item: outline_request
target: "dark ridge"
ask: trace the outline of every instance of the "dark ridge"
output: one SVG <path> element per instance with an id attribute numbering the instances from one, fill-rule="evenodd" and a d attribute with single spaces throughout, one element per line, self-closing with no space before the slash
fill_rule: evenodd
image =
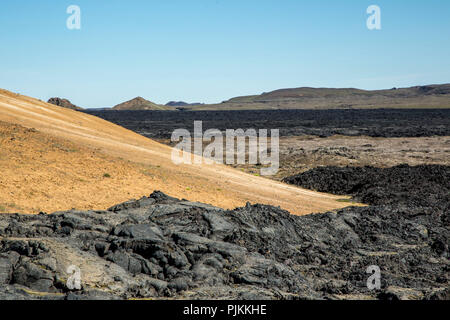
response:
<path id="1" fill-rule="evenodd" d="M 295 176 L 287 177 L 283 181 L 287 183 L 318 191 L 342 195 L 351 195 L 358 201 L 372 205 L 405 204 L 409 206 L 441 207 L 450 205 L 450 166 L 438 165 L 427 165 L 411 166 L 404 164 L 389 168 L 377 168 L 369 166 L 363 167 L 337 167 L 333 166 L 316 168 Z"/>

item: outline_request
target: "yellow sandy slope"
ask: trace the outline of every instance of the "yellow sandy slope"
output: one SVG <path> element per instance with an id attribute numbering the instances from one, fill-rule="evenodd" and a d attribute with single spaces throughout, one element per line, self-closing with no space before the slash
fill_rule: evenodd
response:
<path id="1" fill-rule="evenodd" d="M 4 122 L 0 141 L 4 152 L 0 154 L 0 208 L 12 211 L 40 210 L 50 212 L 63 209 L 103 209 L 116 203 L 149 194 L 155 190 L 160 190 L 172 196 L 207 203 L 225 208 L 232 208 L 243 205 L 247 202 L 269 204 L 281 207 L 295 214 L 318 212 L 344 207 L 345 203 L 337 201 L 341 197 L 305 190 L 260 177 L 250 175 L 222 165 L 174 165 L 171 160 L 172 149 L 119 126 L 90 115 L 48 104 L 35 99 L 0 89 L 0 121 Z M 21 139 L 11 139 L 13 130 L 17 131 Z M 35 130 L 24 130 L 29 127 Z"/>

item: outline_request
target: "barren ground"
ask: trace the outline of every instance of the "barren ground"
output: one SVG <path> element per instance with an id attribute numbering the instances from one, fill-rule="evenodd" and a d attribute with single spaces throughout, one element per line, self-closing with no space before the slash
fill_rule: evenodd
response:
<path id="1" fill-rule="evenodd" d="M 424 164 L 435 164 L 450 165 L 450 137 L 446 136 L 407 138 L 390 138 L 359 136 L 335 136 L 322 138 L 315 136 L 288 136 L 280 137 L 280 168 L 277 174 L 268 178 L 279 181 L 286 177 L 296 174 L 321 166 L 372 166 L 386 168 L 401 164 L 417 165 Z M 258 175 L 261 167 L 257 165 L 230 165 L 233 167 L 253 175 Z M 157 139 L 157 141 L 171 146 L 176 145 L 168 139 Z M 224 159 L 227 151 L 224 147 Z"/>
<path id="2" fill-rule="evenodd" d="M 305 214 L 313 212 L 321 212 L 344 207 L 347 205 L 337 200 L 343 197 L 319 193 L 291 186 L 272 180 L 252 175 L 221 165 L 175 165 L 171 160 L 171 148 L 139 135 L 133 132 L 91 115 L 51 105 L 35 99 L 6 91 L 0 89 L 0 121 L 39 131 L 42 135 L 37 134 L 28 136 L 26 131 L 22 131 L 24 140 L 20 143 L 6 144 L 9 136 L 2 138 L 2 149 L 8 150 L 2 156 L 1 202 L 7 211 L 22 212 L 51 211 L 64 208 L 101 209 L 132 197 L 147 195 L 154 190 L 160 190 L 170 195 L 194 201 L 198 201 L 229 209 L 244 205 L 247 202 L 277 205 L 295 214 Z M 63 140 L 70 145 L 69 150 L 81 150 L 73 153 L 51 147 L 54 138 Z M 90 201 L 94 195 L 98 199 L 105 197 L 104 201 Z M 39 142 L 32 142 L 35 137 L 46 145 L 39 146 Z M 74 174 L 86 170 L 86 175 Z M 5 133 L 14 128 L 6 126 Z M 109 174 L 112 178 L 102 177 L 105 173 Z M 141 170 L 145 166 L 145 175 Z"/>
<path id="3" fill-rule="evenodd" d="M 288 176 L 321 166 L 372 166 L 386 168 L 401 164 L 417 165 L 424 164 L 437 164 L 450 165 L 450 137 L 446 136 L 440 137 L 396 138 L 377 138 L 361 136 L 356 137 L 338 136 L 323 138 L 307 136 L 299 137 L 280 137 L 280 169 L 273 179 L 280 180 Z M 246 172 L 253 173 L 258 171 L 258 167 L 252 166 L 241 166 Z"/>
<path id="4" fill-rule="evenodd" d="M 0 142 L 1 146 L 0 161 L 0 166 L 2 173 L 0 177 L 0 212 L 13 212 L 36 213 L 43 211 L 50 212 L 72 208 L 79 208 L 92 209 L 110 206 L 118 199 L 126 200 L 142 196 L 152 187 L 153 178 L 147 174 L 145 166 L 138 166 L 126 161 L 107 156 L 99 152 L 38 131 L 0 121 Z"/>

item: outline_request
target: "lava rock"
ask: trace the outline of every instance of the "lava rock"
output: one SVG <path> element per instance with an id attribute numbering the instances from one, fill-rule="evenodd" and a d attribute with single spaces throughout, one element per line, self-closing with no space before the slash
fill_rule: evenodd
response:
<path id="1" fill-rule="evenodd" d="M 172 198 L 160 192 L 116 206 L 110 211 L 71 211 L 42 215 L 0 215 L 0 225 L 8 227 L 0 230 L 0 299 L 123 299 L 138 298 L 315 299 L 344 299 L 356 296 L 375 299 L 448 299 L 449 251 L 449 231 L 445 197 L 432 206 L 427 201 L 433 197 L 424 191 L 423 205 L 414 205 L 416 201 L 400 201 L 362 207 L 350 207 L 332 212 L 302 216 L 294 216 L 279 208 L 263 205 L 250 205 L 232 210 L 225 210 L 203 204 Z M 378 291 L 367 288 L 367 267 L 377 265 L 381 273 L 381 287 Z M 447 187 L 445 179 L 429 179 L 430 184 L 437 184 L 428 193 L 436 193 L 439 185 L 442 191 Z M 73 277 L 79 277 L 81 288 L 69 289 Z M 432 169 L 437 173 L 446 173 L 440 169 Z"/>

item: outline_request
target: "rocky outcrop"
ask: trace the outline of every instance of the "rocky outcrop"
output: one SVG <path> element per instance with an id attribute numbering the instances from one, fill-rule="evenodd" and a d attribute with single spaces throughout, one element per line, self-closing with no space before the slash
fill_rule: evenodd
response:
<path id="1" fill-rule="evenodd" d="M 58 106 L 74 110 L 83 110 L 83 108 L 77 106 L 71 103 L 69 100 L 56 97 L 48 99 L 48 103 Z"/>
<path id="2" fill-rule="evenodd" d="M 391 299 L 449 299 L 449 235 L 447 211 L 402 207 L 394 209 L 383 206 L 348 208 L 334 212 L 304 216 L 294 216 L 278 208 L 262 205 L 250 205 L 230 211 L 223 210 L 209 205 L 172 198 L 160 192 L 154 192 L 151 196 L 117 205 L 106 211 L 69 211 L 35 215 L 0 215 L 0 299 L 119 299 L 144 298 L 255 299 L 349 299 L 358 298 Z M 381 286 L 379 290 L 368 290 L 366 269 L 373 264 L 381 269 Z M 73 282 L 78 267 L 82 286 L 74 289 Z"/>

